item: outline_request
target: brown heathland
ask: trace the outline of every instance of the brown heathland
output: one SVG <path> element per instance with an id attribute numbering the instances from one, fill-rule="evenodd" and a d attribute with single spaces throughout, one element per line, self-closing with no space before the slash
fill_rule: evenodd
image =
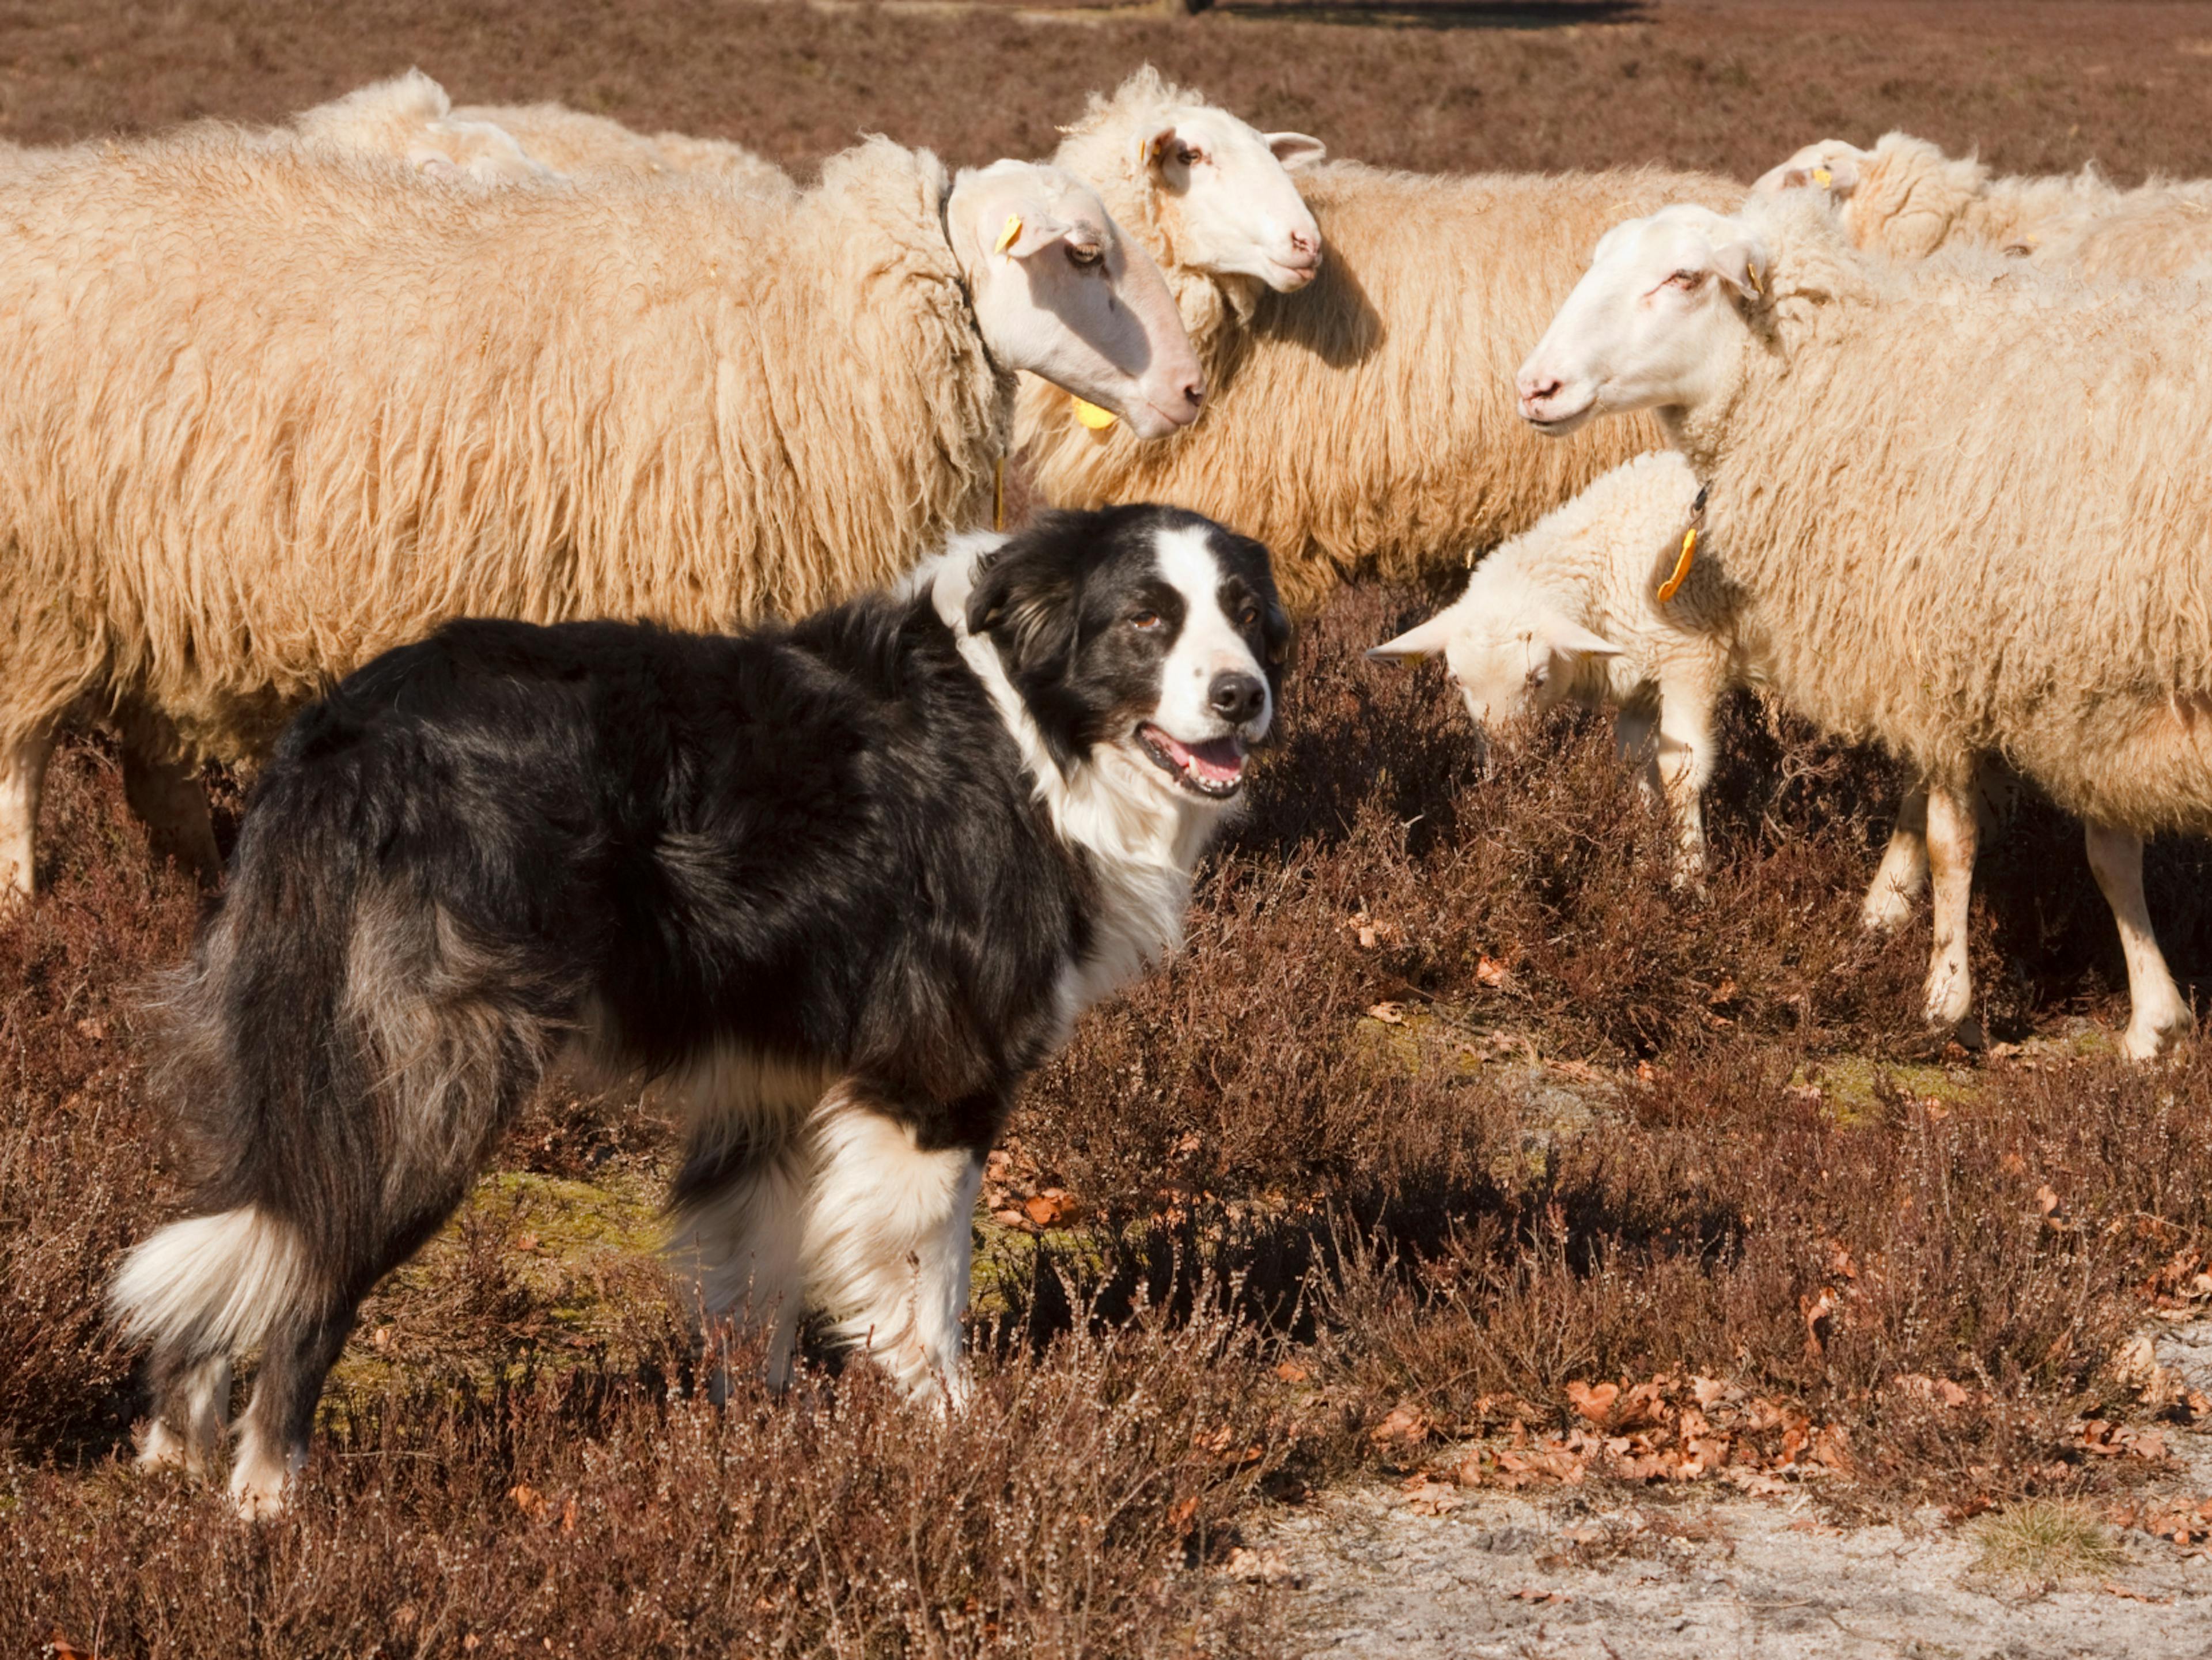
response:
<path id="1" fill-rule="evenodd" d="M 0 934 L 0 1628 L 112 1657 L 604 1653 L 1271 1653 L 1279 1608 L 1206 1578 L 1259 1509 L 1359 1468 L 1421 1468 L 1446 1439 L 1522 1426 L 1540 1450 L 1597 1426 L 1636 1451 L 1591 1456 L 1590 1480 L 1639 1481 L 1690 1444 L 1692 1393 L 1734 1467 L 1869 1505 L 2094 1494 L 2154 1473 L 2149 1402 L 2110 1359 L 2150 1301 L 2188 1298 L 2212 1254 L 2212 1056 L 2135 1071 L 2098 1052 L 2123 1006 L 2118 954 L 2071 824 L 2030 801 L 1990 851 L 1975 940 L 1984 1023 L 2017 1053 L 1916 1058 L 1913 991 L 1925 937 L 1866 943 L 1854 913 L 1894 786 L 1885 765 L 1738 705 L 1712 794 L 1710 893 L 1671 889 L 1668 827 L 1629 787 L 1595 724 L 1569 718 L 1477 753 L 1436 672 L 1387 670 L 1357 655 L 1416 616 L 1426 596 L 1340 592 L 1302 641 L 1284 738 L 1255 781 L 1253 812 L 1205 873 L 1185 958 L 1091 1018 L 1028 1091 L 993 1180 L 978 1319 L 979 1405 L 956 1427 L 919 1421 L 859 1365 L 813 1370 L 789 1398 L 704 1406 L 676 1291 L 631 1249 L 668 1146 L 639 1103 L 549 1093 L 514 1129 L 484 1203 L 373 1303 L 355 1339 L 295 1511 L 247 1530 L 215 1493 L 125 1472 L 131 1358 L 102 1334 L 97 1299 L 119 1249 L 165 1216 L 171 1177 L 145 1095 L 135 985 L 183 952 L 198 898 L 148 862 L 106 749 L 65 749 L 47 804 L 50 891 Z M 0 137 L 44 143 L 205 115 L 270 120 L 414 62 L 471 102 L 557 97 L 632 124 L 731 137 L 801 168 L 872 127 L 964 161 L 1046 152 L 1087 93 L 1146 59 L 1264 124 L 1315 131 L 1340 155 L 1413 167 L 1569 167 L 1643 161 L 1753 175 L 1814 137 L 1905 127 L 2007 168 L 2212 173 L 2212 9 L 2181 5 L 1631 4 L 1238 9 L 1192 21 L 714 3 L 309 7 L 43 2 L 0 18 Z M 2188 845 L 2154 853 L 2151 899 L 2177 972 L 2212 965 L 2206 860 Z"/>

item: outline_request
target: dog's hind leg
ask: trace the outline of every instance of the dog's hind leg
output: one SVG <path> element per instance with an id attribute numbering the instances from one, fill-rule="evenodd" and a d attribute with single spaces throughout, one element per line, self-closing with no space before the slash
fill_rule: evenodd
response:
<path id="1" fill-rule="evenodd" d="M 285 1484 L 306 1462 L 309 1437 L 325 1377 L 340 1354 L 353 1323 L 357 1299 L 345 1298 L 319 1315 L 306 1305 L 291 1311 L 264 1341 L 258 1377 L 244 1414 L 228 1488 L 246 1519 L 260 1519 L 282 1510 Z"/>
<path id="2" fill-rule="evenodd" d="M 969 1298 L 972 1212 L 981 1182 L 982 1154 L 970 1146 L 924 1147 L 911 1126 L 873 1105 L 849 1083 L 826 1095 L 811 1128 L 815 1164 L 806 1204 L 802 1263 L 809 1301 L 833 1316 L 836 1338 L 862 1347 L 916 1396 L 962 1403 L 967 1392 L 960 1322 Z"/>

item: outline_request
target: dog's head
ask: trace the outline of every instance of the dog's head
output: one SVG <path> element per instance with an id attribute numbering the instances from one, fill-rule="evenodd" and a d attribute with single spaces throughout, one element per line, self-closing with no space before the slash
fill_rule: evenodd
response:
<path id="1" fill-rule="evenodd" d="M 1249 748 L 1267 738 L 1274 721 L 1290 632 L 1263 545 L 1194 513 L 1150 504 L 1048 514 L 1005 541 L 977 575 L 964 610 L 969 635 L 988 642 L 1061 773 L 1117 755 L 1130 761 L 1134 775 L 1177 800 L 1225 804 L 1241 789 Z"/>

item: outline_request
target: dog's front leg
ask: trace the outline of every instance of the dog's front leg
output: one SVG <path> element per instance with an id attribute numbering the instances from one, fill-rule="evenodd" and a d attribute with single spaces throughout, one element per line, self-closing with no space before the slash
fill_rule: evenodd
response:
<path id="1" fill-rule="evenodd" d="M 836 1338 L 863 1347 L 917 1397 L 962 1404 L 968 1391 L 960 1323 L 969 1298 L 972 1213 L 982 1178 L 982 1150 L 966 1145 L 926 1146 L 915 1122 L 848 1079 L 825 1096 L 810 1128 L 815 1159 L 803 1237 L 802 1264 L 809 1304 L 831 1316 Z"/>

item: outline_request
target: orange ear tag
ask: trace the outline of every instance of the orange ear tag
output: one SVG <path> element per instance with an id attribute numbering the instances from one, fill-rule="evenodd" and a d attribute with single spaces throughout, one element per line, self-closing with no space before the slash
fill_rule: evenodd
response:
<path id="1" fill-rule="evenodd" d="M 1678 560 L 1671 575 L 1662 582 L 1656 592 L 1656 599 L 1662 603 L 1671 600 L 1680 587 L 1692 567 L 1699 531 L 1694 525 L 1686 531 Z"/>
<path id="2" fill-rule="evenodd" d="M 1111 427 L 1117 419 L 1116 415 L 1071 393 L 1071 399 L 1076 417 L 1081 425 L 1093 431 L 1099 431 Z"/>
<path id="3" fill-rule="evenodd" d="M 994 253 L 1005 253 L 1020 234 L 1023 226 L 1023 222 L 1018 215 L 1009 215 L 1000 234 L 993 250 Z"/>

